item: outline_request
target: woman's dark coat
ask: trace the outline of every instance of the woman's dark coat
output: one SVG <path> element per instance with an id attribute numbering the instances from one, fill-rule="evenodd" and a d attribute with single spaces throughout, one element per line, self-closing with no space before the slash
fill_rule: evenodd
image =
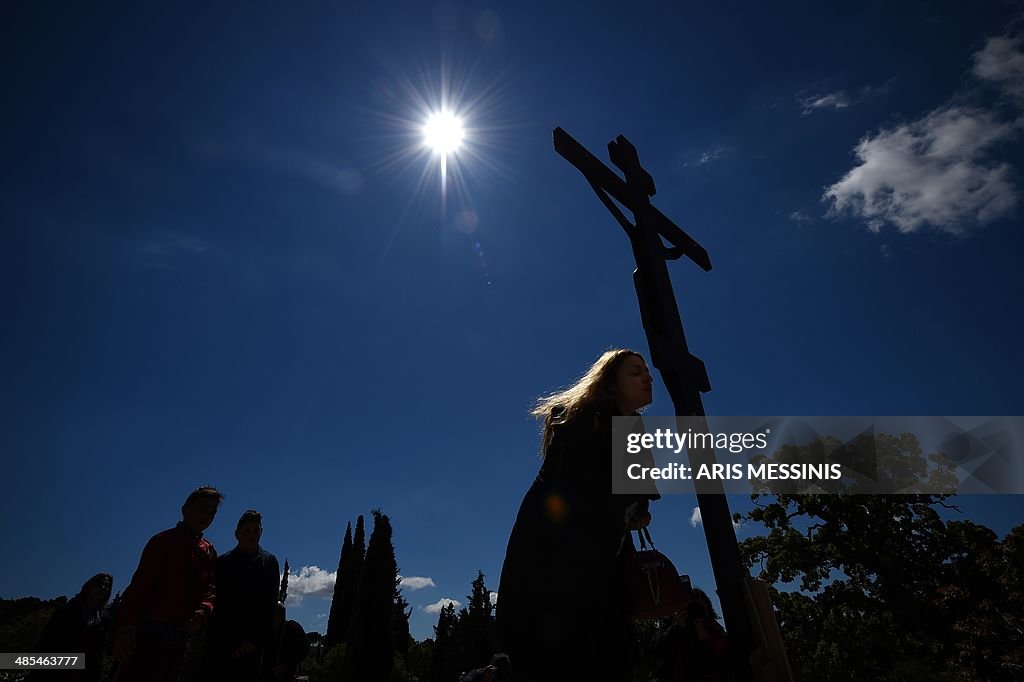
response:
<path id="1" fill-rule="evenodd" d="M 508 545 L 500 581 L 496 616 L 501 648 L 510 656 L 514 680 L 585 679 L 590 675 L 602 680 L 628 679 L 631 667 L 631 629 L 624 585 L 620 573 L 620 553 L 635 551 L 628 538 L 624 541 L 626 507 L 660 497 L 652 484 L 648 495 L 612 495 L 612 416 L 618 416 L 613 404 L 582 410 L 570 423 L 554 424 L 552 438 L 539 473 L 522 502 Z"/>

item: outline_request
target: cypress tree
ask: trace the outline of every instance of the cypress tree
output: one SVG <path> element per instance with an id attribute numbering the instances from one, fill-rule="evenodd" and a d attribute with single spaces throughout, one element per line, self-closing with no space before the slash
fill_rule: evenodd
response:
<path id="1" fill-rule="evenodd" d="M 364 516 L 358 515 L 354 537 L 350 522 L 347 527 L 336 577 L 334 596 L 328 624 L 328 632 L 324 646 L 328 648 L 334 644 L 346 642 L 351 628 L 356 606 L 357 595 L 365 554 Z"/>
<path id="2" fill-rule="evenodd" d="M 358 583 L 358 580 L 362 573 L 363 564 L 365 560 L 366 548 L 365 540 L 364 521 L 363 515 L 359 515 L 357 519 L 355 531 L 353 538 L 354 562 L 354 572 Z"/>
<path id="3" fill-rule="evenodd" d="M 346 568 L 352 564 L 352 534 L 351 521 L 347 526 L 340 554 L 334 589 L 324 641 L 325 648 L 331 648 L 334 644 L 343 642 L 348 629 L 349 621 L 343 619 L 341 614 L 345 611 L 346 573 Z"/>
<path id="4" fill-rule="evenodd" d="M 374 524 L 364 561 L 357 594 L 355 612 L 348 638 L 342 678 L 346 680 L 358 680 L 368 682 L 386 682 L 390 679 L 395 652 L 393 629 L 394 595 L 398 571 L 392 541 L 392 530 L 389 518 L 377 509 L 373 510 Z"/>
<path id="5" fill-rule="evenodd" d="M 409 647 L 412 643 L 409 627 L 409 619 L 412 609 L 401 593 L 400 580 L 396 578 L 393 595 L 392 622 L 392 630 L 395 647 L 395 651 L 401 655 L 404 661 L 408 660 Z"/>
<path id="6" fill-rule="evenodd" d="M 288 581 L 290 570 L 287 557 L 286 560 L 279 590 L 279 597 L 278 602 L 283 605 L 287 598 Z"/>
<path id="7" fill-rule="evenodd" d="M 345 643 L 348 639 L 356 609 L 358 590 L 362 575 L 366 552 L 364 521 L 364 515 L 358 515 L 354 534 L 352 538 L 349 556 L 344 568 L 344 572 L 339 571 L 339 578 L 342 591 L 339 604 L 338 627 L 337 635 L 339 643 Z"/>
<path id="8" fill-rule="evenodd" d="M 478 576 L 471 584 L 471 594 L 467 596 L 467 607 L 461 610 L 458 626 L 458 639 L 460 646 L 460 667 L 468 670 L 485 665 L 497 649 L 496 635 L 492 613 L 493 607 L 490 601 L 490 593 L 485 584 L 483 572 L 478 570 Z"/>
<path id="9" fill-rule="evenodd" d="M 434 629 L 434 644 L 431 654 L 431 672 L 430 679 L 434 681 L 451 680 L 457 679 L 460 670 L 458 666 L 457 635 L 458 620 L 453 602 L 449 602 L 439 613 L 438 622 Z"/>

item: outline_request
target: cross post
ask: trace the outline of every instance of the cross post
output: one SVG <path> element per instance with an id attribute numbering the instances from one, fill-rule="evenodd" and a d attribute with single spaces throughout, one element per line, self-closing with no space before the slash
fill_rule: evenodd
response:
<path id="1" fill-rule="evenodd" d="M 640 164 L 636 148 L 622 135 L 608 144 L 610 160 L 624 173 L 624 181 L 560 127 L 553 131 L 554 149 L 580 171 L 629 237 L 637 267 L 633 274 L 642 322 L 649 345 L 652 363 L 660 373 L 678 416 L 705 418 L 701 393 L 711 391 L 710 383 L 704 363 L 689 351 L 666 263 L 684 255 L 707 272 L 713 268 L 707 251 L 650 203 L 656 192 L 653 178 Z M 749 575 L 742 561 L 722 481 L 700 481 L 697 487 L 697 499 L 728 635 L 730 660 L 736 680 L 753 681 L 754 625 L 744 592 Z M 716 464 L 714 449 L 694 449 L 687 452 L 694 471 L 702 464 Z M 633 213 L 634 220 L 631 224 L 612 199 Z"/>

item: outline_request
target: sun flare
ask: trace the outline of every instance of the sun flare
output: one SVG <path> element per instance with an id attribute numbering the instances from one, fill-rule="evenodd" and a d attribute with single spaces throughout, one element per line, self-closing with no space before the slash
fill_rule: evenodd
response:
<path id="1" fill-rule="evenodd" d="M 464 139 L 464 131 L 461 120 L 450 112 L 442 110 L 429 116 L 423 128 L 424 143 L 438 154 L 444 156 L 456 152 Z"/>
<path id="2" fill-rule="evenodd" d="M 411 215 L 435 205 L 422 202 L 435 188 L 439 189 L 440 226 L 474 236 L 480 227 L 473 194 L 498 175 L 501 181 L 519 181 L 501 159 L 520 146 L 514 112 L 520 106 L 514 85 L 517 81 L 504 72 L 489 74 L 485 83 L 470 77 L 475 69 L 440 63 L 437 77 L 429 75 L 432 67 L 423 64 L 412 72 L 393 70 L 373 82 L 371 111 L 382 125 L 374 125 L 374 132 L 380 132 L 379 156 L 372 168 L 373 175 L 403 180 L 405 190 L 399 193 L 406 198 L 380 258 L 384 260 Z M 483 269 L 483 245 L 474 240 L 475 257 Z"/>

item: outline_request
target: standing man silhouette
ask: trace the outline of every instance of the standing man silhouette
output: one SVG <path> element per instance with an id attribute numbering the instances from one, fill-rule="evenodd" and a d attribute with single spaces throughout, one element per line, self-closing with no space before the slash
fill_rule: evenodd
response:
<path id="1" fill-rule="evenodd" d="M 147 543 L 118 613 L 118 629 L 113 653 L 121 662 L 115 678 L 117 682 L 177 682 L 184 666 L 189 639 L 201 629 L 213 612 L 215 596 L 214 567 L 217 554 L 214 546 L 202 536 L 214 519 L 223 496 L 215 487 L 200 487 L 190 493 L 181 508 L 182 520 L 175 527 L 156 534 Z"/>
<path id="2" fill-rule="evenodd" d="M 237 544 L 234 548 L 218 558 L 216 562 L 216 579 L 218 594 L 217 610 L 210 624 L 208 643 L 208 674 L 210 680 L 256 680 L 260 673 L 261 665 L 274 665 L 272 660 L 263 661 L 264 655 L 271 647 L 278 604 L 280 574 L 278 559 L 259 545 L 263 530 L 262 515 L 257 510 L 248 510 L 239 518 L 235 533 Z"/>

